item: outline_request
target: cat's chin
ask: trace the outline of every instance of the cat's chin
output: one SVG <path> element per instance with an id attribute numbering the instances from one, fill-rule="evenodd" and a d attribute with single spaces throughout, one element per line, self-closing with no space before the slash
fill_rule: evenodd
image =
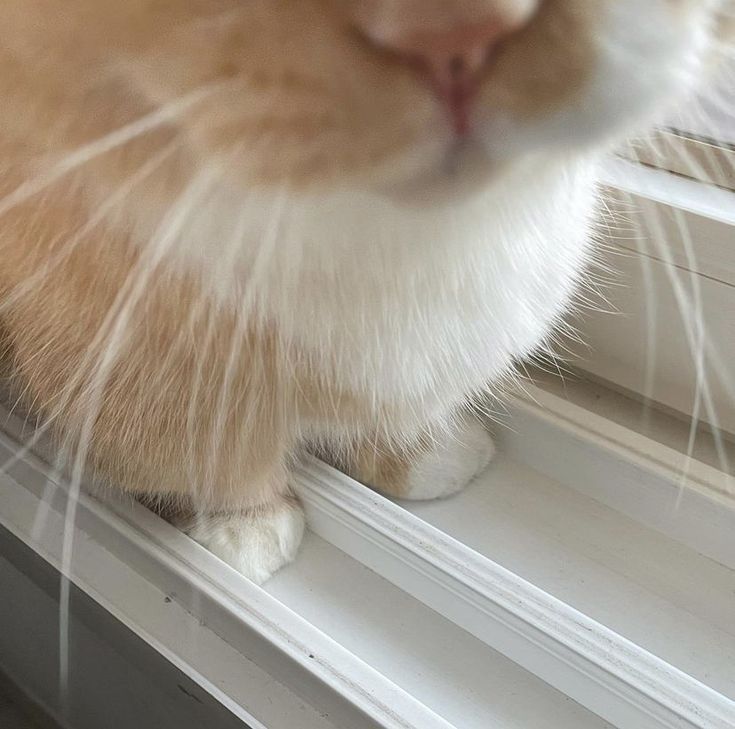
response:
<path id="1" fill-rule="evenodd" d="M 418 206 L 434 206 L 459 202 L 482 192 L 502 178 L 509 164 L 492 157 L 483 143 L 473 138 L 457 139 L 439 159 L 419 172 L 399 181 L 394 181 L 379 188 L 379 192 L 402 204 L 408 204 Z"/>

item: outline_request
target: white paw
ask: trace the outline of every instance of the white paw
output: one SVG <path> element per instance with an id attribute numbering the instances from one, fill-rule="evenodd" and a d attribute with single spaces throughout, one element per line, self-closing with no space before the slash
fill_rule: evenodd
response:
<path id="1" fill-rule="evenodd" d="M 281 567 L 294 559 L 302 539 L 305 523 L 303 511 L 297 503 L 283 502 L 272 509 L 261 512 L 201 515 L 180 526 L 187 534 L 244 575 L 258 584 L 262 583 Z"/>
<path id="2" fill-rule="evenodd" d="M 491 436 L 476 418 L 468 418 L 456 432 L 448 436 L 430 451 L 420 457 L 412 467 L 408 479 L 408 486 L 402 498 L 413 500 L 426 500 L 446 497 L 464 488 L 472 479 L 486 468 L 494 454 L 494 446 Z"/>

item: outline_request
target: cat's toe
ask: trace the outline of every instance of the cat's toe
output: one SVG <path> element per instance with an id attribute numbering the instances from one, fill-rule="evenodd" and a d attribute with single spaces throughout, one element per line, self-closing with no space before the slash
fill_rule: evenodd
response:
<path id="1" fill-rule="evenodd" d="M 427 500 L 447 497 L 463 489 L 472 479 L 486 468 L 494 454 L 494 446 L 491 436 L 479 420 L 469 417 L 458 431 L 419 457 L 411 466 L 406 487 L 399 497 L 412 500 Z"/>
<path id="2" fill-rule="evenodd" d="M 237 513 L 203 514 L 189 520 L 180 526 L 188 535 L 254 582 L 261 584 L 280 568 L 295 558 L 303 536 L 305 521 L 302 509 L 294 500 L 285 500 L 276 506 L 259 508 Z"/>

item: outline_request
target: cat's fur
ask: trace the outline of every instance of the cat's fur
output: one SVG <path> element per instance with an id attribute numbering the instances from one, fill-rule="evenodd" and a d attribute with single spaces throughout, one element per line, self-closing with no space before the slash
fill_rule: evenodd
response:
<path id="1" fill-rule="evenodd" d="M 287 486 L 289 459 L 305 441 L 315 444 L 355 476 L 391 494 L 412 498 L 442 497 L 458 489 L 487 463 L 492 441 L 468 412 L 472 397 L 499 384 L 517 359 L 535 350 L 564 311 L 585 266 L 595 205 L 594 165 L 601 152 L 695 82 L 728 8 L 718 0 L 120 0 L 4 0 L 0 9 L 0 341 L 24 400 L 51 425 L 78 463 L 90 464 L 107 482 L 178 508 L 178 523 L 240 570 L 260 581 L 295 555 L 303 528 L 301 509 Z M 525 14 L 527 23 L 498 47 L 483 72 L 470 136 L 458 143 L 430 87 L 411 65 L 379 45 L 404 32 L 470 22 L 495 13 Z"/>

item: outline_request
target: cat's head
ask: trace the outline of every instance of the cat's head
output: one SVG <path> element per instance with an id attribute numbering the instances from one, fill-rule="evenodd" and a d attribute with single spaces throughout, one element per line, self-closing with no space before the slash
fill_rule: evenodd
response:
<path id="1" fill-rule="evenodd" d="M 727 0 L 332 0 L 181 0 L 156 11 L 146 61 L 138 68 L 139 80 L 157 103 L 166 103 L 197 88 L 208 88 L 207 97 L 187 119 L 188 130 L 205 154 L 219 154 L 251 184 L 326 186 L 352 184 L 388 187 L 441 178 L 489 177 L 522 155 L 583 150 L 618 138 L 651 119 L 672 98 L 684 92 L 698 78 L 725 21 Z"/>

